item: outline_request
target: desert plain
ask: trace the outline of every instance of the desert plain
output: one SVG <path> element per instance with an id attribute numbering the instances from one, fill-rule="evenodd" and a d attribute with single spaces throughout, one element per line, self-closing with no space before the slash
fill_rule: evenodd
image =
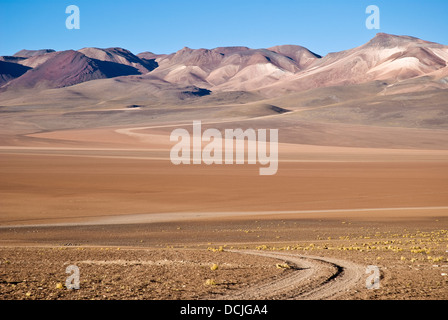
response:
<path id="1" fill-rule="evenodd" d="M 278 55 L 285 50 L 303 52 L 303 48 L 281 47 L 252 53 L 248 48 L 219 48 L 214 51 L 184 49 L 173 55 L 154 57 L 161 66 L 145 76 L 132 75 L 74 83 L 66 77 L 62 87 L 20 89 L 19 85 L 32 83 L 45 68 L 60 70 L 61 59 L 83 58 L 92 67 L 92 62 L 84 54 L 94 55 L 100 49 L 61 53 L 44 53 L 44 62 L 15 80 L 0 95 L 0 299 L 17 300 L 115 300 L 119 299 L 180 300 L 223 299 L 235 300 L 294 299 L 391 300 L 448 299 L 448 152 L 446 68 L 447 47 L 418 40 L 381 34 L 367 45 L 322 59 L 306 51 L 306 65 Z M 170 135 L 175 128 L 191 130 L 193 121 L 201 120 L 203 129 L 279 129 L 278 168 L 276 175 L 260 176 L 260 164 L 226 165 L 174 165 L 170 160 Z M 249 66 L 229 83 L 217 84 L 218 90 L 177 87 L 182 81 L 204 83 L 206 77 L 192 76 L 191 58 L 205 70 L 218 60 L 239 56 Z M 352 61 L 365 65 L 366 54 L 377 79 L 357 78 L 357 83 L 348 83 L 354 72 L 360 77 L 366 74 L 356 69 Z M 72 264 L 79 268 L 80 289 L 66 289 L 66 268 Z M 421 73 L 416 74 L 408 56 L 417 55 Z M 379 287 L 371 288 L 372 268 L 378 270 Z M 294 62 L 285 78 L 272 78 L 280 72 Z M 224 75 L 214 70 L 209 85 Z M 265 90 L 255 90 L 265 78 Z M 225 86 L 247 84 L 250 88 Z M 301 90 L 283 92 L 292 86 Z M 271 57 L 263 60 L 261 53 Z"/>
<path id="2" fill-rule="evenodd" d="M 54 131 L 15 137 L 14 142 L 1 146 L 0 171 L 1 204 L 0 229 L 1 255 L 1 290 L 3 299 L 350 299 L 446 299 L 448 292 L 448 230 L 448 150 L 410 148 L 321 146 L 300 144 L 287 122 L 298 113 L 259 119 L 241 118 L 220 125 L 234 127 L 279 127 L 280 141 L 290 141 L 279 145 L 279 169 L 275 176 L 259 176 L 258 165 L 173 165 L 169 159 L 171 130 L 180 124 L 154 123 L 136 127 L 119 126 L 106 128 Z M 448 134 L 439 130 L 395 129 L 396 140 L 412 134 L 421 139 L 448 139 Z M 65 284 L 67 265 L 79 266 L 81 286 L 79 290 L 57 289 L 58 284 Z M 325 128 L 350 138 L 352 131 L 366 131 L 360 139 L 369 139 L 367 127 L 329 124 Z M 380 289 L 375 290 L 366 288 L 366 267 L 376 265 L 381 271 Z M 389 134 L 372 127 L 372 145 L 389 138 Z M 305 121 L 303 126 L 319 126 Z M 140 111 L 126 110 L 122 113 L 135 113 Z"/>

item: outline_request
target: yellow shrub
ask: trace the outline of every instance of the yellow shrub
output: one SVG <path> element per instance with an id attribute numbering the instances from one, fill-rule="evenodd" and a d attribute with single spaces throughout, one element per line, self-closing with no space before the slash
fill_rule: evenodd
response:
<path id="1" fill-rule="evenodd" d="M 211 264 L 213 265 L 209 268 L 213 271 L 214 271 L 218 269 L 219 268 L 217 264 Z"/>

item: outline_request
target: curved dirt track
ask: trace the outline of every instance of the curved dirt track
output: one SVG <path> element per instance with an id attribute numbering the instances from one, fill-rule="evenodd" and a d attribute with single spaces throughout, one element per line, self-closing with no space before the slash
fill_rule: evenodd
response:
<path id="1" fill-rule="evenodd" d="M 250 287 L 222 297 L 219 299 L 236 300 L 288 299 L 297 300 L 313 300 L 334 299 L 352 289 L 361 285 L 362 279 L 365 272 L 365 268 L 354 263 L 340 259 L 275 252 L 251 251 L 234 251 L 242 254 L 251 255 L 256 255 L 278 259 L 288 264 L 294 270 L 283 277 L 273 280 L 269 282 Z"/>

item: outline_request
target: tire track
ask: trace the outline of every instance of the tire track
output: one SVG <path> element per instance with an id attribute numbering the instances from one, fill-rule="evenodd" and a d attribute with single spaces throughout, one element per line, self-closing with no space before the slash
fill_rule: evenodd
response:
<path id="1" fill-rule="evenodd" d="M 276 252 L 244 251 L 231 251 L 248 255 L 256 255 L 265 257 L 278 259 L 293 265 L 293 271 L 282 277 L 268 282 L 260 284 L 220 297 L 219 299 L 234 300 L 292 299 L 295 300 L 313 300 L 334 299 L 360 284 L 365 271 L 364 267 L 348 261 L 332 258 L 300 255 Z"/>

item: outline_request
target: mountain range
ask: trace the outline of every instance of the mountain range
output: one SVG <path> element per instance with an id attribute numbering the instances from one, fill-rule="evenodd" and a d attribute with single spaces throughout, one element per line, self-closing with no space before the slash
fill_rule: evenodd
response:
<path id="1" fill-rule="evenodd" d="M 97 48 L 85 48 L 77 51 L 71 50 L 57 52 L 49 49 L 41 50 L 23 50 L 12 56 L 0 56 L 0 88 L 1 92 L 28 89 L 35 89 L 39 90 L 68 87 L 94 80 L 113 79 L 133 84 L 146 83 L 150 87 L 177 88 L 181 91 L 192 92 L 199 96 L 212 92 L 253 92 L 269 98 L 289 93 L 324 87 L 361 84 L 373 81 L 386 81 L 391 91 L 394 85 L 399 84 L 399 90 L 418 90 L 422 88 L 420 80 L 424 77 L 425 83 L 423 87 L 448 88 L 448 46 L 422 40 L 417 38 L 379 33 L 370 41 L 362 46 L 344 51 L 329 54 L 323 57 L 303 47 L 295 45 L 285 45 L 262 49 L 252 49 L 245 47 L 223 47 L 212 49 L 191 49 L 186 47 L 174 53 L 161 55 L 145 52 L 135 55 L 126 49 L 118 48 L 101 49 Z"/>

